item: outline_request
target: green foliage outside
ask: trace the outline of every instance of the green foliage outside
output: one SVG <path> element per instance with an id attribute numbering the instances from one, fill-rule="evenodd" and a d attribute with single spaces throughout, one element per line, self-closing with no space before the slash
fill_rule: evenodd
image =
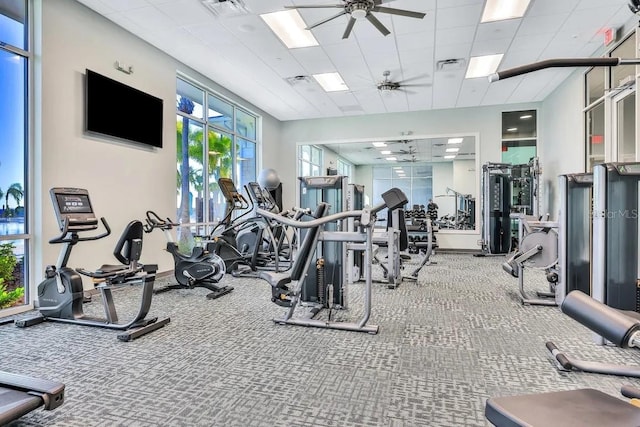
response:
<path id="1" fill-rule="evenodd" d="M 8 290 L 8 286 L 13 284 L 14 280 L 14 272 L 18 264 L 18 260 L 12 251 L 16 248 L 12 243 L 0 244 L 0 309 L 11 307 L 17 302 L 23 298 L 24 294 L 24 286 L 18 286 L 11 290 Z"/>
<path id="2" fill-rule="evenodd" d="M 176 137 L 177 147 L 177 189 L 180 196 L 180 205 L 178 211 L 179 223 L 185 224 L 190 222 L 189 199 L 190 185 L 197 193 L 196 197 L 201 198 L 206 190 L 203 181 L 203 168 L 205 160 L 205 154 L 204 133 L 202 128 L 198 127 L 196 131 L 190 131 L 189 126 L 190 119 L 182 116 L 182 120 L 177 122 Z M 208 170 L 210 174 L 209 193 L 218 190 L 217 183 L 218 178 L 231 176 L 232 166 L 232 140 L 228 136 L 209 130 L 206 137 L 208 153 L 206 154 Z M 192 234 L 188 228 L 182 227 L 179 229 L 178 242 L 181 251 L 190 252 L 195 243 Z M 180 111 L 191 114 L 193 110 L 193 103 L 187 98 L 181 97 L 177 106 Z"/>

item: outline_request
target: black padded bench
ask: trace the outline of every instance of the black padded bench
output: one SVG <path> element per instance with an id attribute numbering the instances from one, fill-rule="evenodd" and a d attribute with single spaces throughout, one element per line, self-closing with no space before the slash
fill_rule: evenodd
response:
<path id="1" fill-rule="evenodd" d="M 0 372 L 0 425 L 4 425 L 25 415 L 41 406 L 46 410 L 52 410 L 62 405 L 64 400 L 64 384 L 52 381 L 4 372 Z"/>

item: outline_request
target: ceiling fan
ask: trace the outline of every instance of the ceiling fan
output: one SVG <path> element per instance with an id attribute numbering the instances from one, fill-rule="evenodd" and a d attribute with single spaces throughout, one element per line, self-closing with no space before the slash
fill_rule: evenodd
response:
<path id="1" fill-rule="evenodd" d="M 372 24 L 385 36 L 391 33 L 371 12 L 383 13 L 421 19 L 427 14 L 418 12 L 380 6 L 385 0 L 342 0 L 342 4 L 326 5 L 314 5 L 284 6 L 288 9 L 317 8 L 338 8 L 344 10 L 339 13 L 307 27 L 306 29 L 309 30 L 344 15 L 350 16 L 347 26 L 343 34 L 342 38 L 347 39 L 351 33 L 357 19 L 365 18 Z"/>
<path id="2" fill-rule="evenodd" d="M 388 70 L 383 71 L 383 80 L 376 84 L 377 89 L 381 92 L 389 92 L 399 90 L 403 90 L 408 93 L 412 93 L 404 89 L 410 87 L 429 87 L 431 84 L 409 84 L 408 82 L 416 79 L 421 77 L 415 77 L 411 79 L 406 79 L 402 81 L 394 81 L 390 79 L 391 72 Z"/>

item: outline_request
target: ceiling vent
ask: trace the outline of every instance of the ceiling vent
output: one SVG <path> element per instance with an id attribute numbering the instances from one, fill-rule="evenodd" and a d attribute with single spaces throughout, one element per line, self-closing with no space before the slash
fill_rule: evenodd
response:
<path id="1" fill-rule="evenodd" d="M 452 58 L 450 59 L 441 60 L 436 63 L 436 70 L 445 72 L 462 70 L 464 68 L 465 60 L 462 58 Z"/>
<path id="2" fill-rule="evenodd" d="M 249 14 L 250 13 L 249 9 L 245 5 L 243 0 L 202 0 L 202 4 L 208 9 L 217 17 L 224 17 L 226 18 L 236 16 Z"/>
<path id="3" fill-rule="evenodd" d="M 302 85 L 311 83 L 311 80 L 309 76 L 301 75 L 290 77 L 284 79 L 292 86 Z"/>

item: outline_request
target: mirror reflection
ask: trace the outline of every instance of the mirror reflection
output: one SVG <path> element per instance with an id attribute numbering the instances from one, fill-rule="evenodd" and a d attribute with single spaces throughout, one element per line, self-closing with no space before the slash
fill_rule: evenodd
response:
<path id="1" fill-rule="evenodd" d="M 409 216 L 414 215 L 430 217 L 440 230 L 475 230 L 477 213 L 479 208 L 476 157 L 477 137 L 472 135 L 445 137 L 430 137 L 407 139 L 310 145 L 300 146 L 300 161 L 297 172 L 301 176 L 319 174 L 338 174 L 348 176 L 351 183 L 365 185 L 365 202 L 369 205 L 380 203 L 382 193 L 392 187 L 403 189 L 409 200 L 406 210 Z M 312 161 L 306 162 L 307 156 Z"/>

